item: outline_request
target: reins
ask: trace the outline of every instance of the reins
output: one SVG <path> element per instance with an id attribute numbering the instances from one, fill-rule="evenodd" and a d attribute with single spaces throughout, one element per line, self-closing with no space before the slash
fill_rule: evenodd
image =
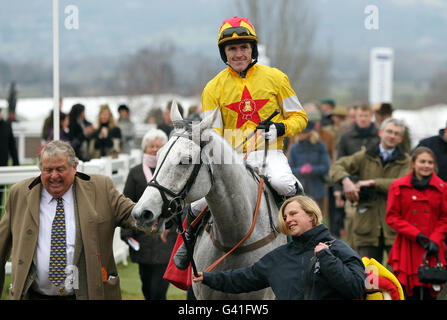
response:
<path id="1" fill-rule="evenodd" d="M 199 155 L 199 162 L 194 166 L 193 173 L 183 189 L 179 194 L 176 194 L 170 190 L 162 186 L 156 181 L 156 177 L 159 171 L 158 171 L 148 185 L 158 189 L 163 199 L 163 212 L 169 212 L 174 213 L 175 211 L 180 212 L 178 209 L 180 204 L 180 200 L 184 200 L 185 197 L 195 180 L 195 178 L 202 164 L 202 162 Z M 251 226 L 247 233 L 234 247 L 213 263 L 204 272 L 210 272 L 239 247 L 250 237 L 254 230 L 257 220 L 263 191 L 264 181 L 264 177 L 260 176 L 258 192 L 256 205 Z M 236 147 L 237 149 L 248 141 L 252 136 L 253 139 L 247 150 L 244 160 L 247 160 L 248 155 L 253 151 L 259 132 L 258 127 L 254 132 L 245 139 L 242 144 Z M 209 207 L 207 205 L 191 223 L 191 226 L 195 227 L 200 222 Z M 191 248 L 187 247 L 188 255 L 190 255 L 194 275 L 198 278 L 198 275 L 192 255 Z M 263 169 L 265 168 L 268 146 L 268 138 L 265 141 L 265 149 L 263 165 Z M 186 243 L 182 223 L 179 218 L 178 224 L 180 232 L 186 246 Z M 165 192 L 174 197 L 175 203 L 174 205 L 172 201 L 168 201 Z M 277 110 L 266 120 L 270 120 L 280 112 Z M 170 147 L 163 160 L 162 165 L 166 159 L 167 155 L 175 142 Z M 178 213 L 176 217 L 180 218 Z"/>
<path id="2" fill-rule="evenodd" d="M 211 272 L 215 268 L 232 253 L 244 243 L 251 235 L 255 227 L 257 221 L 263 190 L 264 182 L 264 178 L 262 175 L 260 178 L 257 199 L 255 210 L 251 226 L 247 233 L 234 247 L 213 263 L 204 271 L 207 272 Z M 244 161 L 247 160 L 248 156 L 253 150 L 259 134 L 259 129 L 255 129 L 255 131 L 244 140 L 240 145 L 235 148 L 237 150 L 243 145 L 251 138 L 253 138 L 247 149 L 247 151 L 244 157 Z M 192 226 L 196 226 L 203 216 L 208 208 L 208 206 L 206 206 L 195 220 L 191 224 Z M 265 169 L 267 153 L 268 149 L 268 138 L 265 141 L 265 148 L 264 159 L 262 169 Z M 267 120 L 269 121 L 280 112 L 277 109 Z"/>
<path id="3" fill-rule="evenodd" d="M 257 221 L 262 194 L 264 182 L 264 177 L 260 177 L 259 185 L 256 205 L 251 226 L 247 233 L 235 246 L 209 266 L 204 272 L 210 272 L 216 267 L 232 253 L 244 243 L 251 235 L 253 231 Z M 206 206 L 191 224 L 194 228 L 200 221 L 207 210 L 209 206 Z M 245 161 L 249 154 L 254 148 L 255 142 L 258 136 L 258 131 L 256 131 L 252 143 L 250 144 L 244 159 Z"/>
<path id="4" fill-rule="evenodd" d="M 225 259 L 234 251 L 248 239 L 251 235 L 254 229 L 257 219 L 261 200 L 264 181 L 264 177 L 261 177 L 258 192 L 257 201 L 251 227 L 250 228 L 247 234 L 242 238 L 240 242 L 236 244 L 233 248 L 224 255 L 209 266 L 205 271 L 206 272 L 210 272 Z"/>

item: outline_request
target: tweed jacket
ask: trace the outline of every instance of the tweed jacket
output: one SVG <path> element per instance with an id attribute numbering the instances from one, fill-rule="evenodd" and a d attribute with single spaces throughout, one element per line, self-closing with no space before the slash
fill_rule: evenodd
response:
<path id="1" fill-rule="evenodd" d="M 121 299 L 119 279 L 113 253 L 113 241 L 114 231 L 117 226 L 131 227 L 135 224 L 131 214 L 134 203 L 117 191 L 111 179 L 101 175 L 88 175 L 77 172 L 73 184 L 76 226 L 76 234 L 74 258 L 74 265 L 78 273 L 78 286 L 74 286 L 76 299 Z M 5 214 L 0 222 L 0 292 L 2 292 L 5 278 L 5 265 L 10 256 L 12 263 L 11 287 L 10 289 L 11 299 L 27 299 L 29 289 L 36 276 L 36 251 L 39 228 L 39 209 L 42 184 L 40 177 L 23 180 L 12 187 L 7 201 Z M 105 268 L 108 280 L 104 281 L 101 267 Z"/>

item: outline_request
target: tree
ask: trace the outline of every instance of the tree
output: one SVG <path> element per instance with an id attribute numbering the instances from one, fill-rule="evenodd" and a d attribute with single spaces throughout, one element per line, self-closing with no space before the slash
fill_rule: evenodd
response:
<path id="1" fill-rule="evenodd" d="M 119 69 L 120 76 L 123 80 L 123 85 L 127 94 L 131 95 L 148 94 L 159 94 L 169 92 L 174 88 L 175 78 L 171 60 L 176 49 L 172 44 L 165 43 L 155 47 L 147 47 L 140 50 L 126 59 Z"/>
<path id="2" fill-rule="evenodd" d="M 447 69 L 444 69 L 437 72 L 429 82 L 430 90 L 426 98 L 426 105 L 432 105 L 440 103 L 445 104 L 447 103 Z"/>
<path id="3" fill-rule="evenodd" d="M 240 15 L 245 16 L 254 24 L 259 41 L 265 46 L 267 55 L 270 59 L 271 66 L 279 68 L 287 74 L 292 85 L 300 94 L 300 100 L 309 100 L 327 96 L 330 83 L 330 74 L 331 58 L 329 54 L 320 53 L 313 50 L 314 41 L 317 33 L 317 19 L 312 9 L 311 2 L 306 0 L 279 0 L 275 1 L 261 0 L 235 0 L 235 5 Z"/>

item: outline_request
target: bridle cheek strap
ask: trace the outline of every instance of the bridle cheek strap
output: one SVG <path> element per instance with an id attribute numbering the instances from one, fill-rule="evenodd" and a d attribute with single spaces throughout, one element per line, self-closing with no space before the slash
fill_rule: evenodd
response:
<path id="1" fill-rule="evenodd" d="M 167 219 L 176 214 L 180 214 L 185 206 L 185 199 L 190 190 L 195 182 L 196 179 L 203 163 L 201 157 L 201 151 L 199 154 L 199 160 L 195 163 L 191 174 L 182 190 L 178 194 L 169 189 L 163 186 L 158 183 L 157 178 L 159 172 L 174 144 L 178 141 L 179 137 L 186 135 L 175 134 L 173 135 L 177 135 L 177 139 L 172 143 L 165 155 L 157 171 L 151 181 L 146 185 L 155 188 L 159 191 L 163 201 L 162 212 L 161 217 Z M 172 197 L 170 201 L 167 196 L 168 195 Z M 201 143 L 200 147 L 202 151 L 203 145 Z M 211 181 L 213 181 L 211 174 Z"/>

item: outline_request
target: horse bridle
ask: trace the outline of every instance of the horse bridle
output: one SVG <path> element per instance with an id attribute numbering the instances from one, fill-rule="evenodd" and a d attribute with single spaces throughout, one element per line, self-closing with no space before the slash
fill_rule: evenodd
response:
<path id="1" fill-rule="evenodd" d="M 185 206 L 185 199 L 187 195 L 194 183 L 201 167 L 203 163 L 201 155 L 201 150 L 199 153 L 199 160 L 195 163 L 191 174 L 181 191 L 177 193 L 159 184 L 157 177 L 168 155 L 172 148 L 179 139 L 181 137 L 187 138 L 191 140 L 193 134 L 187 134 L 180 132 L 173 132 L 171 136 L 177 136 L 176 140 L 171 144 L 164 157 L 154 176 L 147 185 L 148 186 L 156 188 L 159 192 L 163 201 L 162 212 L 159 218 L 169 219 L 180 214 Z M 204 142 L 200 141 L 200 150 L 206 145 Z M 213 181 L 211 172 L 210 174 L 211 182 Z M 168 196 L 172 197 L 172 199 L 168 200 Z M 208 165 L 208 170 L 211 170 Z"/>

